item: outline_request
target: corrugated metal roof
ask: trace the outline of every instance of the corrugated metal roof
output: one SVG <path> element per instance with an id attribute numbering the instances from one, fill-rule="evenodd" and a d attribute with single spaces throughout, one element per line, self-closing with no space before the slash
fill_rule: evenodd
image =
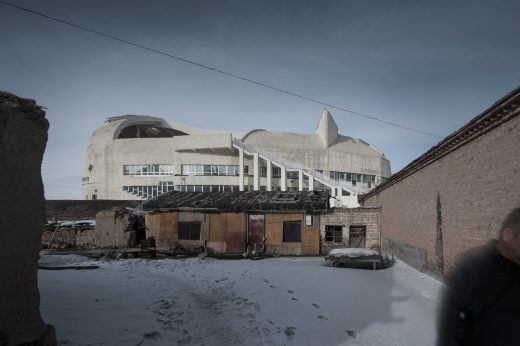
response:
<path id="1" fill-rule="evenodd" d="M 174 210 L 207 210 L 224 211 L 245 212 L 262 211 L 285 212 L 303 212 L 322 211 L 328 209 L 328 192 L 322 191 L 269 192 L 261 191 L 231 192 L 183 192 L 171 191 L 155 198 L 144 202 L 142 206 L 144 211 Z"/>

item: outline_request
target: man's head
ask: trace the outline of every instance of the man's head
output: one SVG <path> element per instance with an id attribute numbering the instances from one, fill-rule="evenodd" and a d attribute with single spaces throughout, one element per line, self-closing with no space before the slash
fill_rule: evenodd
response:
<path id="1" fill-rule="evenodd" d="M 519 265 L 520 265 L 520 208 L 516 208 L 508 214 L 502 225 L 499 242 L 499 249 L 502 254 L 505 257 Z"/>

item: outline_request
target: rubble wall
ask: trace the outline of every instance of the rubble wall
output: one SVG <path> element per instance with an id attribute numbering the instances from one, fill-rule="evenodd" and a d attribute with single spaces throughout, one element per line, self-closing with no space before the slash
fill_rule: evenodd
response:
<path id="1" fill-rule="evenodd" d="M 0 190 L 2 194 L 0 201 L 0 209 L 3 215 L 0 219 L 0 294 L 0 340 L 2 344 L 15 345 L 32 342 L 39 340 L 35 345 L 55 345 L 54 329 L 43 322 L 39 309 L 40 300 L 37 276 L 37 263 L 41 246 L 42 227 L 45 223 L 45 207 L 43 186 L 41 176 L 41 165 L 47 139 L 48 122 L 45 118 L 45 112 L 32 100 L 23 99 L 8 93 L 0 92 L 0 156 L 2 160 L 2 179 L 0 179 Z"/>
<path id="2" fill-rule="evenodd" d="M 321 214 L 320 221 L 321 249 L 322 254 L 328 254 L 332 249 L 337 248 L 350 247 L 350 226 L 365 226 L 366 234 L 365 243 L 365 247 L 380 250 L 381 246 L 380 241 L 380 210 L 377 208 L 331 208 L 328 212 Z M 340 242 L 327 242 L 325 238 L 327 226 L 342 226 L 342 237 Z"/>

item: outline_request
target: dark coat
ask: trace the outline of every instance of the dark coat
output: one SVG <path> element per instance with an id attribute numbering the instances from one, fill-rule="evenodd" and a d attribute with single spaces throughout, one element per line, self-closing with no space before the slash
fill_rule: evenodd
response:
<path id="1" fill-rule="evenodd" d="M 481 345 L 520 346 L 520 267 L 502 256 L 495 247 L 496 240 L 484 246 L 470 251 L 464 258 L 453 275 L 447 281 L 448 286 L 443 293 L 443 297 L 439 313 L 437 346 L 467 345 Z"/>

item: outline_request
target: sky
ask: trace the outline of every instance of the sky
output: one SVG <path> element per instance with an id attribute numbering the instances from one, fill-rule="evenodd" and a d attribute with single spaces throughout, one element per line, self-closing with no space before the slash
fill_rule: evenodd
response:
<path id="1" fill-rule="evenodd" d="M 14 4 L 209 66 L 358 112 L 431 133 L 443 138 L 462 126 L 520 84 L 520 27 L 518 23 L 519 1 L 454 0 L 450 1 L 301 1 L 193 0 L 179 1 L 141 0 L 45 0 L 8 0 Z M 10 7 L 0 4 L 0 89 L 35 101 L 46 108 L 50 129 L 42 170 L 46 199 L 82 199 L 81 173 L 86 147 L 92 132 L 110 116 L 129 114 L 153 115 L 203 128 L 246 132 L 256 128 L 269 130 L 308 133 L 314 132 L 324 106 L 232 78 L 116 41 L 105 38 Z M 367 141 L 384 151 L 395 173 L 438 142 L 438 138 L 387 125 L 329 107 L 341 134 Z"/>

